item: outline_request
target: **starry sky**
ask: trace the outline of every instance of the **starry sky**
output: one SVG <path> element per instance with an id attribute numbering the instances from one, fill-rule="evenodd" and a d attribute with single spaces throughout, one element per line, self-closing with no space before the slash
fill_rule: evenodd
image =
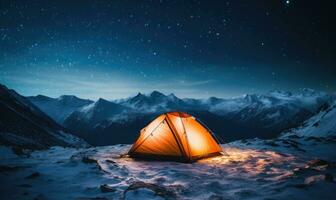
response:
<path id="1" fill-rule="evenodd" d="M 166 93 L 174 93 L 180 97 L 206 98 L 210 96 L 233 97 L 249 93 L 265 93 L 271 90 L 283 90 L 296 91 L 302 88 L 310 88 L 331 92 L 336 91 L 336 69 L 335 65 L 336 53 L 335 26 L 332 20 L 336 18 L 333 7 L 329 1 L 265 0 L 245 1 L 241 0 L 203 1 L 162 0 L 144 1 L 137 0 L 93 1 L 82 0 L 78 1 L 30 1 L 0 0 L 0 82 L 24 95 L 42 94 L 54 97 L 64 94 L 71 94 L 86 98 L 96 99 L 100 97 L 111 99 L 126 97 L 140 92 L 147 93 L 155 89 Z"/>

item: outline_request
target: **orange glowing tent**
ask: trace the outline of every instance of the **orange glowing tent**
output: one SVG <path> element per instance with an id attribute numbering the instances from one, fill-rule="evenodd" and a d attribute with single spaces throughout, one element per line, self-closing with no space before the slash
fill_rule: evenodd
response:
<path id="1" fill-rule="evenodd" d="M 221 155 L 222 151 L 221 147 L 211 131 L 204 126 L 194 117 L 186 113 L 180 112 L 169 112 L 159 116 L 141 130 L 138 138 L 129 151 L 129 156 L 135 158 L 149 159 L 172 160 L 191 162 L 203 158 Z"/>

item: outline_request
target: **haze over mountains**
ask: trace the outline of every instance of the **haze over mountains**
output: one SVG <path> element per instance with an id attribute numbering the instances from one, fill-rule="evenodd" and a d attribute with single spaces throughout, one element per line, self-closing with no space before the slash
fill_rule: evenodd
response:
<path id="1" fill-rule="evenodd" d="M 303 122 L 323 109 L 330 106 L 335 99 L 335 95 L 333 95 L 308 89 L 303 89 L 302 91 L 295 93 L 280 91 L 273 91 L 264 95 L 256 94 L 247 95 L 238 98 L 226 99 L 212 97 L 208 99 L 192 99 L 188 98 L 180 99 L 173 94 L 165 95 L 157 91 L 147 94 L 143 94 L 139 93 L 135 96 L 123 99 L 110 101 L 103 99 L 99 99 L 95 102 L 78 98 L 74 96 L 62 96 L 58 98 L 52 98 L 40 95 L 32 97 L 27 97 L 30 101 L 55 120 L 75 134 L 84 139 L 93 145 L 103 145 L 125 143 L 131 143 L 135 140 L 140 129 L 142 128 L 159 114 L 165 112 L 178 110 L 187 112 L 195 116 L 203 122 L 216 134 L 226 142 L 239 139 L 259 137 L 260 138 L 272 138 L 277 136 L 282 132 L 295 127 L 300 126 Z"/>

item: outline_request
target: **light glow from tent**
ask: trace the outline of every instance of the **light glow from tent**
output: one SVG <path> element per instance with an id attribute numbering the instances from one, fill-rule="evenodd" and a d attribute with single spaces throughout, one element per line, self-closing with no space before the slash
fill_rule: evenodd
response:
<path id="1" fill-rule="evenodd" d="M 206 141 L 201 135 L 196 132 L 195 132 L 188 134 L 190 148 L 192 149 L 192 154 L 195 155 L 203 155 L 205 151 L 206 153 L 207 151 L 207 145 Z"/>

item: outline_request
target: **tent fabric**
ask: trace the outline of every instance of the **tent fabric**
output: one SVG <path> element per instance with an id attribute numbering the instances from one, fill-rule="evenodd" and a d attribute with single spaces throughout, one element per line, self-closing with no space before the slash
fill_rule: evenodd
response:
<path id="1" fill-rule="evenodd" d="M 194 161 L 198 159 L 222 154 L 222 150 L 220 146 L 210 130 L 205 127 L 195 118 L 187 113 L 179 112 L 169 112 L 159 116 L 141 130 L 139 136 L 131 148 L 128 154 L 132 157 L 139 158 L 149 158 L 167 160 Z"/>

